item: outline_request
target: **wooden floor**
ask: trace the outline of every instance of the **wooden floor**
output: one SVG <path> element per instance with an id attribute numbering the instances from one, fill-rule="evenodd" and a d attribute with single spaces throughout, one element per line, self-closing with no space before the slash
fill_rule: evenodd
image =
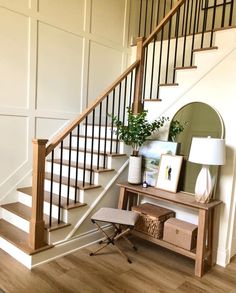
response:
<path id="1" fill-rule="evenodd" d="M 138 248 L 137 252 L 130 250 L 125 243 L 121 243 L 132 259 L 133 263 L 129 264 L 111 247 L 104 249 L 100 255 L 94 256 L 88 255 L 91 250 L 98 246 L 94 245 L 46 264 L 40 266 L 30 271 L 10 257 L 4 252 L 0 250 L 0 288 L 7 292 L 22 293 L 53 292 L 80 292 L 84 293 L 91 292 L 100 292 L 104 293 L 111 292 L 138 292 L 142 293 L 163 292 L 184 292 L 188 293 L 201 292 L 223 292 L 231 293 L 236 292 L 236 257 L 233 258 L 231 263 L 225 269 L 218 266 L 207 272 L 201 279 L 193 276 L 194 266 L 193 261 L 150 243 L 140 239 L 134 239 Z"/>

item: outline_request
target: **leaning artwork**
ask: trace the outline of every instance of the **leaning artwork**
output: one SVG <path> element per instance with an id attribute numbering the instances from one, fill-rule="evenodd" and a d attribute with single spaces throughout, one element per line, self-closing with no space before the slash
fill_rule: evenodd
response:
<path id="1" fill-rule="evenodd" d="M 156 184 L 158 175 L 160 159 L 162 154 L 167 154 L 174 155 L 178 153 L 179 145 L 177 142 L 162 141 L 154 140 L 148 140 L 140 149 L 139 153 L 142 155 L 143 159 L 143 173 L 145 177 L 145 180 L 149 186 L 155 186 Z"/>
<path id="2" fill-rule="evenodd" d="M 183 156 L 163 155 L 162 155 L 160 163 L 160 165 L 157 182 L 156 185 L 157 188 L 173 192 L 176 192 L 177 190 L 181 167 L 183 159 Z"/>

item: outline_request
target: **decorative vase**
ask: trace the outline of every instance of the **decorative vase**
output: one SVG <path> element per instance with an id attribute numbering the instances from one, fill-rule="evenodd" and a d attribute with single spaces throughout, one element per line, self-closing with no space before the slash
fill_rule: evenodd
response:
<path id="1" fill-rule="evenodd" d="M 141 179 L 141 175 L 142 161 L 142 157 L 140 156 L 130 156 L 129 161 L 128 179 L 128 182 L 132 184 L 140 184 L 142 180 Z"/>

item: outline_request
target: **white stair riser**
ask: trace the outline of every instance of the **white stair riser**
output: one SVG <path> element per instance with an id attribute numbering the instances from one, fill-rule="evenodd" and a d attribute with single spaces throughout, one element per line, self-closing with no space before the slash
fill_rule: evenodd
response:
<path id="1" fill-rule="evenodd" d="M 99 188 L 93 188 L 95 189 L 81 190 L 78 189 L 77 194 L 77 201 L 81 203 L 87 203 L 87 198 L 89 198 L 91 193 L 95 190 L 99 193 Z M 67 185 L 62 184 L 61 187 L 61 196 L 65 197 L 66 199 L 67 195 L 67 191 L 68 189 Z M 75 193 L 75 189 L 74 187 L 70 187 L 69 190 L 69 198 L 73 200 L 74 200 Z M 58 194 L 59 194 L 59 183 L 55 182 L 53 182 L 53 193 Z M 50 187 L 51 183 L 50 181 L 46 179 L 45 182 L 45 190 L 50 192 Z M 86 200 L 85 198 L 86 195 Z"/>
<path id="2" fill-rule="evenodd" d="M 61 184 L 61 196 L 67 198 L 68 188 L 68 186 L 63 184 Z M 44 186 L 45 191 L 51 192 L 51 181 L 47 179 L 45 179 Z M 57 182 L 53 182 L 52 188 L 52 192 L 55 194 L 59 194 L 59 183 Z M 75 188 L 73 187 L 69 187 L 69 197 L 70 199 L 74 199 L 75 192 Z M 80 192 L 78 189 L 77 193 L 77 197 L 79 196 Z"/>
<path id="3" fill-rule="evenodd" d="M 91 125 L 87 125 L 87 136 L 92 136 L 92 134 L 97 137 L 99 136 L 99 132 L 100 133 L 100 137 L 105 137 L 110 138 L 111 136 L 112 128 L 111 126 L 107 126 L 107 130 L 105 126 L 102 126 L 94 125 L 94 127 Z M 86 129 L 85 125 L 82 126 L 84 127 L 81 127 L 80 135 L 85 135 Z M 117 137 L 116 136 L 116 131 L 115 133 L 116 127 L 113 127 L 113 138 Z M 77 130 L 75 130 L 74 132 L 73 130 L 73 135 L 77 135 Z"/>
<path id="4" fill-rule="evenodd" d="M 70 226 L 67 226 L 62 229 L 53 230 L 53 231 L 47 233 L 47 238 L 46 240 L 48 244 L 54 244 L 58 242 L 59 241 L 60 241 L 64 240 L 65 236 L 66 235 L 71 231 L 73 227 L 71 226 L 73 225 L 68 225 Z"/>
<path id="5" fill-rule="evenodd" d="M 53 168 L 53 174 L 58 175 L 60 175 L 60 165 L 56 163 L 54 163 Z M 82 169 L 78 169 L 77 173 L 77 177 L 78 181 L 82 181 L 83 180 L 84 172 Z M 62 176 L 64 177 L 68 177 L 68 173 L 69 167 L 65 165 L 63 165 L 62 168 Z M 71 179 L 75 179 L 76 177 L 76 168 L 72 167 L 70 169 L 70 177 Z M 89 170 L 85 170 L 85 181 L 88 182 L 90 181 L 90 172 Z M 46 162 L 46 172 L 51 172 L 51 162 Z M 93 180 L 93 176 L 94 176 L 92 171 L 92 182 Z"/>
<path id="6" fill-rule="evenodd" d="M 21 192 L 19 192 L 18 197 L 19 202 L 30 207 L 32 207 L 32 198 L 31 196 Z M 50 205 L 49 203 L 44 201 L 44 208 L 43 213 L 47 215 L 51 214 L 50 213 Z M 58 216 L 58 206 L 57 206 L 53 204 L 52 207 L 52 216 L 53 218 L 57 218 Z M 68 211 L 63 209 L 61 209 L 61 213 L 62 219 L 64 222 L 67 222 L 68 215 Z"/>
<path id="7" fill-rule="evenodd" d="M 108 171 L 110 172 L 94 173 L 94 184 L 104 186 L 113 178 L 116 172 L 114 171 Z"/>
<path id="8" fill-rule="evenodd" d="M 105 152 L 103 151 L 110 152 L 111 148 L 111 143 L 112 145 L 112 150 L 115 150 L 116 148 L 117 142 L 115 138 L 114 140 L 113 138 L 112 143 L 110 139 L 107 139 L 105 142 L 105 139 L 101 139 L 100 141 L 96 138 L 94 138 L 93 142 L 93 146 L 94 150 L 98 150 L 99 146 L 100 148 L 100 152 Z M 84 137 L 80 137 L 79 140 L 79 148 L 84 149 L 85 145 L 85 139 Z M 89 149 L 93 148 L 92 147 L 92 140 L 91 138 L 87 138 L 86 144 L 86 148 Z M 77 137 L 73 136 L 72 141 L 72 147 L 77 148 Z M 119 148 L 121 153 L 122 148 L 121 143 L 122 142 L 118 142 Z M 68 143 L 67 145 L 69 145 Z M 106 144 L 106 148 L 105 146 Z"/>
<path id="9" fill-rule="evenodd" d="M 25 253 L 20 249 L 8 241 L 1 237 L 0 238 L 0 248 L 4 250 L 4 251 L 10 255 L 15 259 L 21 263 L 29 269 L 31 268 L 32 260 L 32 256 Z"/>
<path id="10" fill-rule="evenodd" d="M 90 166 L 91 164 L 91 157 L 92 159 L 92 166 L 97 166 L 98 163 L 100 167 L 102 167 L 104 163 L 104 157 L 105 159 L 105 163 L 106 165 L 107 156 L 102 153 L 98 154 L 91 154 L 90 152 L 86 152 L 86 155 L 85 154 L 83 151 L 79 151 L 78 160 L 79 163 L 84 163 L 84 157 L 86 156 L 86 165 Z M 63 149 L 63 160 L 69 160 L 69 150 L 65 149 Z M 71 151 L 71 161 L 75 163 L 77 158 L 77 154 L 76 151 Z M 98 159 L 99 156 L 99 161 Z"/>
<path id="11" fill-rule="evenodd" d="M 27 233 L 29 233 L 29 228 L 30 224 L 29 221 L 26 220 L 11 212 L 3 208 L 2 209 L 2 218 L 6 221 L 10 223 L 20 229 L 26 232 Z"/>
<path id="12" fill-rule="evenodd" d="M 120 169 L 121 166 L 128 160 L 128 156 L 123 156 L 121 157 L 108 157 L 108 161 L 107 166 L 109 169 L 113 169 L 117 170 Z"/>

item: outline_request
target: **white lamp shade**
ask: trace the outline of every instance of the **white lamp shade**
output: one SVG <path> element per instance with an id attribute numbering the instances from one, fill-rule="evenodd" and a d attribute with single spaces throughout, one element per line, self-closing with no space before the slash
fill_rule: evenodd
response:
<path id="1" fill-rule="evenodd" d="M 225 163 L 225 141 L 226 140 L 222 139 L 207 137 L 193 137 L 188 160 L 191 162 L 206 165 L 224 165 Z"/>

